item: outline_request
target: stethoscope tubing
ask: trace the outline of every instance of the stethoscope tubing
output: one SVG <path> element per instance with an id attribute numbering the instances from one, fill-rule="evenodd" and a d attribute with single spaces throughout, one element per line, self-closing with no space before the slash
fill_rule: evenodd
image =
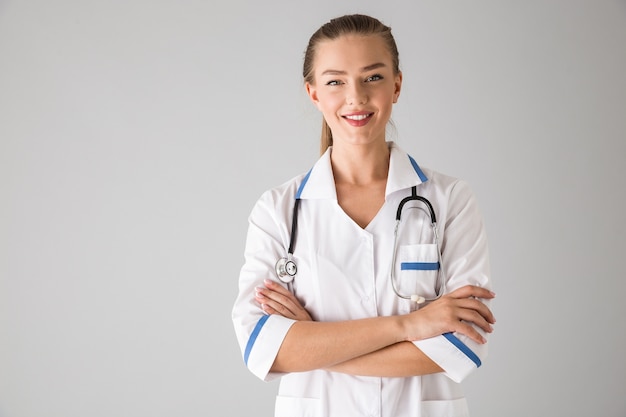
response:
<path id="1" fill-rule="evenodd" d="M 301 199 L 300 198 L 296 198 L 294 203 L 292 223 L 290 241 L 288 250 L 288 254 L 293 255 L 294 251 L 297 232 L 297 223 L 299 207 Z"/>
<path id="2" fill-rule="evenodd" d="M 412 194 L 402 199 L 398 206 L 396 214 L 396 221 L 399 222 L 401 218 L 402 209 L 407 202 L 417 200 L 423 202 L 428 208 L 431 219 L 431 224 L 436 224 L 437 222 L 435 213 L 432 205 L 429 200 L 424 197 L 417 195 L 416 187 L 414 185 L 412 188 Z"/>
<path id="3" fill-rule="evenodd" d="M 393 251 L 390 275 L 390 280 L 395 294 L 402 299 L 408 299 L 420 304 L 429 301 L 433 301 L 441 297 L 446 292 L 446 283 L 444 269 L 439 241 L 435 211 L 429 200 L 424 197 L 417 195 L 416 186 L 413 185 L 411 195 L 404 198 L 400 202 L 396 214 L 396 223 L 394 229 L 394 236 Z M 428 298 L 415 294 L 408 296 L 400 293 L 397 287 L 395 276 L 395 268 L 397 252 L 398 231 L 401 221 L 402 210 L 407 202 L 418 200 L 427 206 L 431 221 L 438 258 L 439 268 L 437 273 L 436 288 L 440 288 L 438 289 L 434 298 Z M 296 242 L 298 213 L 301 199 L 297 197 L 294 202 L 289 246 L 286 257 L 281 258 L 277 261 L 275 269 L 279 279 L 288 285 L 291 291 L 292 282 L 296 274 L 297 270 L 293 257 Z M 291 269 L 286 266 L 291 264 Z"/>
<path id="4" fill-rule="evenodd" d="M 441 297 L 446 292 L 446 283 L 444 271 L 444 267 L 442 257 L 439 241 L 436 216 L 434 209 L 431 203 L 427 198 L 417 195 L 417 191 L 416 186 L 412 186 L 411 196 L 404 197 L 399 204 L 396 214 L 396 222 L 394 230 L 394 239 L 392 261 L 390 271 L 390 278 L 394 292 L 398 297 L 411 300 L 419 304 L 429 301 L 433 301 Z M 407 202 L 416 200 L 422 202 L 427 206 L 431 222 L 437 252 L 439 267 L 435 284 L 435 288 L 440 288 L 435 292 L 435 297 L 427 298 L 417 294 L 407 295 L 400 293 L 397 287 L 395 276 L 395 270 L 397 251 L 398 231 L 401 221 L 402 210 Z"/>

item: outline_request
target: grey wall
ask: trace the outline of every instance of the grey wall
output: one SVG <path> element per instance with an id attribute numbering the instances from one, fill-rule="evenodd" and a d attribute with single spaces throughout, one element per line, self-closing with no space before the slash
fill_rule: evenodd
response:
<path id="1" fill-rule="evenodd" d="M 469 180 L 485 214 L 491 247 L 498 322 L 486 364 L 464 382 L 474 416 L 626 416 L 626 315 L 624 267 L 626 144 L 626 7 L 624 0 L 557 0 L 442 2 L 358 1 L 276 2 L 176 0 L 80 1 L 4 0 L 0 8 L 0 417 L 22 417 L 271 415 L 276 384 L 260 382 L 243 367 L 229 314 L 235 296 L 249 210 L 262 191 L 308 169 L 317 157 L 320 117 L 304 96 L 299 73 L 303 51 L 311 32 L 331 17 L 350 12 L 371 13 L 392 26 L 400 49 L 405 88 L 394 111 L 395 139 L 423 165 Z"/>

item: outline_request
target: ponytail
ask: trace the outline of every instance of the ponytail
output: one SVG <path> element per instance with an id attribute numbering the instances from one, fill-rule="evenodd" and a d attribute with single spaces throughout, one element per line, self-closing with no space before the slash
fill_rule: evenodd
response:
<path id="1" fill-rule="evenodd" d="M 333 141 L 332 132 L 330 128 L 325 119 L 322 118 L 322 126 L 320 146 L 320 155 L 323 155 L 328 148 L 333 145 Z"/>

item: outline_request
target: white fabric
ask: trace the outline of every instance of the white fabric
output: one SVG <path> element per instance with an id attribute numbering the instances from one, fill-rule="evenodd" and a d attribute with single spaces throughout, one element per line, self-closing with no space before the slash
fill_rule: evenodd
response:
<path id="1" fill-rule="evenodd" d="M 392 142 L 388 142 L 391 151 L 385 203 L 371 223 L 364 230 L 347 216 L 338 205 L 330 161 L 331 148 L 314 164 L 302 189 L 294 257 L 299 269 L 292 290 L 316 321 L 332 321 L 409 313 L 418 306 L 396 296 L 390 282 L 395 215 L 399 202 L 411 193 L 411 187 L 416 184 L 418 194 L 431 200 L 437 217 L 448 292 L 467 284 L 474 284 L 491 288 L 487 242 L 482 218 L 472 192 L 465 182 L 427 169 L 414 167 L 408 155 Z M 319 370 L 292 374 L 272 374 L 269 370 L 292 321 L 278 316 L 266 316 L 254 299 L 254 289 L 267 278 L 277 280 L 274 267 L 277 260 L 286 255 L 289 244 L 294 199 L 306 173 L 263 193 L 250 214 L 244 264 L 239 276 L 239 292 L 232 311 L 234 327 L 241 350 L 251 372 L 264 381 L 281 377 L 275 417 L 324 416 L 379 416 L 384 417 L 467 416 L 467 406 L 459 383 L 477 367 L 472 359 L 443 336 L 414 343 L 446 371 L 440 374 L 408 378 L 359 377 Z M 402 212 L 403 224 L 400 230 L 395 275 L 400 291 L 407 295 L 418 293 L 427 297 L 434 296 L 436 271 L 400 270 L 400 262 L 438 262 L 429 219 L 419 202 L 410 202 Z M 483 361 L 486 355 L 487 345 L 479 345 L 457 333 L 458 342 Z M 423 172 L 427 180 L 423 182 L 417 171 Z"/>

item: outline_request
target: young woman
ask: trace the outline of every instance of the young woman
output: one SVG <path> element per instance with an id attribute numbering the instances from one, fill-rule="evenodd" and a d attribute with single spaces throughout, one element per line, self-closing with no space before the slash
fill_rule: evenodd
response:
<path id="1" fill-rule="evenodd" d="M 275 408 L 276 417 L 321 416 L 467 416 L 468 412 L 460 382 L 482 363 L 487 351 L 487 338 L 496 320 L 487 305 L 492 298 L 486 237 L 483 222 L 473 194 L 465 182 L 419 166 L 414 159 L 385 137 L 385 131 L 402 85 L 397 48 L 390 28 L 370 16 L 347 15 L 329 21 L 311 36 L 305 55 L 303 73 L 307 95 L 323 115 L 322 156 L 308 172 L 264 193 L 251 212 L 243 266 L 239 278 L 239 293 L 231 313 L 245 363 L 252 373 L 266 381 L 281 377 Z"/>

